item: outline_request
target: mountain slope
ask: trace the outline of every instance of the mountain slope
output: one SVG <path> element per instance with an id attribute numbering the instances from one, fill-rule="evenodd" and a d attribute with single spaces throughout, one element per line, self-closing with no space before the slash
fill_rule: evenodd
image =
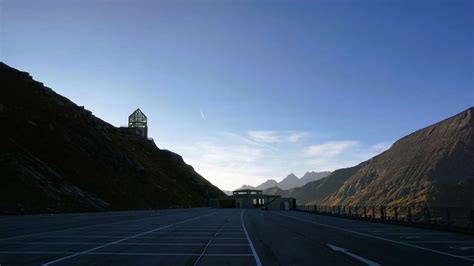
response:
<path id="1" fill-rule="evenodd" d="M 0 179 L 0 213 L 27 213 L 50 212 L 139 209 L 177 207 L 206 206 L 208 198 L 225 195 L 221 191 L 195 172 L 192 167 L 186 164 L 180 156 L 169 151 L 159 149 L 152 141 L 131 138 L 121 134 L 118 129 L 96 117 L 89 111 L 77 105 L 31 78 L 28 73 L 19 71 L 0 63 L 0 81 L 2 85 L 0 92 L 0 119 L 8 130 L 2 130 L 0 140 L 0 172 L 4 173 Z"/>
<path id="2" fill-rule="evenodd" d="M 354 167 L 337 170 L 325 178 L 311 182 L 297 189 L 278 191 L 282 195 L 296 197 L 298 204 L 351 205 L 375 205 L 380 204 L 393 205 L 426 204 L 442 206 L 474 207 L 474 108 L 471 107 L 463 112 L 440 122 L 415 132 L 395 142 L 390 149 Z M 266 190 L 270 193 L 277 190 Z"/>
<path id="3" fill-rule="evenodd" d="M 312 171 L 310 172 L 306 172 L 300 179 L 300 186 L 302 186 L 310 182 L 318 180 L 327 176 L 332 173 L 328 171 L 324 172 L 316 172 Z"/>
<path id="4" fill-rule="evenodd" d="M 328 204 L 349 204 L 353 205 L 370 204 L 416 204 L 429 203 L 434 205 L 453 206 L 474 206 L 474 189 L 462 192 L 472 185 L 474 178 L 474 108 L 470 108 L 462 113 L 411 134 L 394 143 L 390 149 L 368 161 L 366 165 L 349 178 L 334 195 L 327 199 Z M 449 192 L 456 188 L 460 189 L 458 195 L 449 195 Z"/>

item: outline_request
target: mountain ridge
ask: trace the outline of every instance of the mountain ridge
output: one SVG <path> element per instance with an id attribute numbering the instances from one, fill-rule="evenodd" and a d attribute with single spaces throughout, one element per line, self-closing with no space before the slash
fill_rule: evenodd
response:
<path id="1" fill-rule="evenodd" d="M 27 72 L 19 71 L 0 62 L 0 75 L 2 87 L 0 91 L 0 119 L 10 130 L 1 130 L 0 172 L 4 173 L 0 179 L 0 213 L 37 213 L 117 210 L 207 206 L 208 198 L 222 196 L 223 192 L 193 170 L 192 166 L 186 164 L 181 156 L 170 151 L 159 149 L 152 140 L 134 138 L 122 134 L 117 128 L 97 117 L 83 107 L 56 93 L 42 83 L 34 80 Z"/>
<path id="2" fill-rule="evenodd" d="M 474 152 L 474 107 L 470 107 L 464 111 L 441 121 L 415 131 L 399 139 L 387 150 L 356 166 L 337 170 L 321 180 L 310 182 L 298 189 L 279 191 L 282 195 L 296 197 L 300 204 L 349 205 L 421 205 L 426 204 L 459 207 L 474 207 Z"/>
<path id="3" fill-rule="evenodd" d="M 281 189 L 290 189 L 303 186 L 309 182 L 320 179 L 332 173 L 328 171 L 318 172 L 312 171 L 310 172 L 306 172 L 301 178 L 297 177 L 294 173 L 291 173 L 279 182 L 274 179 L 269 179 L 257 186 L 256 187 L 248 185 L 244 185 L 236 190 L 243 189 L 252 189 L 265 190 L 273 187 L 277 187 Z"/>

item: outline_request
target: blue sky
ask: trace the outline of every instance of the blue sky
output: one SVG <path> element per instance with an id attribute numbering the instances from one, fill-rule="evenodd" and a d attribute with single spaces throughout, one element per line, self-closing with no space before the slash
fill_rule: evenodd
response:
<path id="1" fill-rule="evenodd" d="M 38 80 L 80 105 L 84 105 L 96 115 L 117 126 L 124 125 L 129 114 L 139 106 L 149 117 L 149 133 L 159 147 L 177 152 L 200 173 L 222 189 L 233 189 L 245 184 L 257 185 L 269 178 L 281 179 L 292 172 L 300 176 L 307 171 L 331 170 L 356 164 L 384 150 L 397 139 L 411 132 L 460 112 L 474 104 L 474 81 L 473 2 L 452 0 L 384 1 L 143 1 L 2 0 L 0 4 L 0 57 L 3 62 L 30 73 Z"/>

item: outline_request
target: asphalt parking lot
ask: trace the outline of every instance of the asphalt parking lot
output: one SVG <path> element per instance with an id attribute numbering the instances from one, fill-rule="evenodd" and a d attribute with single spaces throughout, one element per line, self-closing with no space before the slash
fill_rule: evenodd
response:
<path id="1" fill-rule="evenodd" d="M 193 209 L 73 214 L 16 216 L 0 216 L 0 265 L 205 265 L 411 265 L 474 265 L 474 236 L 351 220 L 299 212 L 265 211 L 254 209 L 202 209 Z"/>

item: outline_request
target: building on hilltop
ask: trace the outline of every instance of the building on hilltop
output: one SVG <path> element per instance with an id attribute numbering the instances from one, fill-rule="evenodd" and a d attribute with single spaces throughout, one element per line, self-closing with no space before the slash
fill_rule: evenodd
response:
<path id="1" fill-rule="evenodd" d="M 120 127 L 119 129 L 122 134 L 124 134 L 141 138 L 146 139 L 148 138 L 147 116 L 138 108 L 128 117 L 128 127 Z"/>

